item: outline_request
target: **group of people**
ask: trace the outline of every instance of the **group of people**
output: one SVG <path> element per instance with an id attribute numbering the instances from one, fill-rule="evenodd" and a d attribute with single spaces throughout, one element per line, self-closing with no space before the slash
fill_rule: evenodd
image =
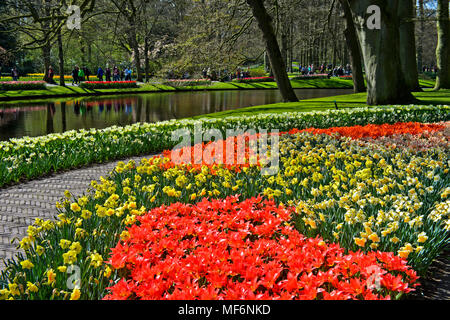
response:
<path id="1" fill-rule="evenodd" d="M 83 81 L 87 80 L 87 81 L 91 80 L 89 78 L 91 74 L 90 70 L 86 67 L 83 67 L 81 68 L 77 66 L 75 66 L 72 71 L 71 76 L 72 74 L 72 85 L 77 84 L 78 84 Z"/>
<path id="2" fill-rule="evenodd" d="M 327 74 L 330 76 L 347 76 L 352 74 L 351 66 L 348 64 L 345 66 L 347 67 L 337 66 Z"/>
<path id="3" fill-rule="evenodd" d="M 437 73 L 438 69 L 437 66 L 432 66 L 434 67 L 428 66 L 423 66 L 422 71 L 424 72 L 422 73 L 428 72 Z"/>
<path id="4" fill-rule="evenodd" d="M 132 81 L 132 68 L 125 68 L 124 70 L 120 70 L 116 65 L 112 69 L 108 67 L 104 69 L 101 67 L 98 68 L 96 74 L 98 81 L 105 81 L 109 82 L 114 81 Z M 90 77 L 92 74 L 87 67 L 80 68 L 76 65 L 72 71 L 72 79 L 73 77 L 72 85 L 78 84 L 83 81 L 90 81 Z"/>
<path id="5" fill-rule="evenodd" d="M 248 78 L 251 76 L 250 71 L 250 67 L 248 67 L 247 70 L 244 70 L 240 68 L 238 68 L 233 78 L 241 79 Z"/>
<path id="6" fill-rule="evenodd" d="M 317 68 L 314 64 L 310 64 L 312 65 L 299 66 L 299 72 L 303 75 L 312 75 L 316 73 L 317 72 L 321 74 L 328 74 L 328 76 L 341 76 L 350 75 L 352 74 L 352 70 L 350 64 L 348 64 L 344 67 L 341 65 L 337 66 L 333 66 L 333 64 L 322 64 L 318 67 Z"/>

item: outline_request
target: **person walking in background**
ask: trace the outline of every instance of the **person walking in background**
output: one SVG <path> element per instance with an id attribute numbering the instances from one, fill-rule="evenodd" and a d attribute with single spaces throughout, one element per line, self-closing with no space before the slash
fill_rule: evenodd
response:
<path id="1" fill-rule="evenodd" d="M 79 82 L 86 80 L 84 79 L 85 75 L 83 68 L 79 68 L 78 73 L 78 78 Z"/>
<path id="2" fill-rule="evenodd" d="M 84 71 L 86 78 L 87 81 L 90 81 L 90 78 L 89 78 L 91 74 L 90 70 L 85 66 L 83 69 L 84 69 Z"/>
<path id="3" fill-rule="evenodd" d="M 49 80 L 48 83 L 52 84 L 56 84 L 54 80 L 54 71 L 52 67 L 52 66 L 49 67 L 48 76 Z"/>
<path id="4" fill-rule="evenodd" d="M 120 72 L 117 66 L 114 66 L 113 71 L 113 81 L 119 81 L 120 77 Z"/>
<path id="5" fill-rule="evenodd" d="M 111 70 L 108 66 L 105 71 L 105 78 L 107 79 L 104 79 L 108 82 L 111 82 Z"/>
<path id="6" fill-rule="evenodd" d="M 78 84 L 79 80 L 78 79 L 78 68 L 76 65 L 72 71 L 72 85 Z"/>
<path id="7" fill-rule="evenodd" d="M 124 70 L 121 70 L 120 73 L 120 81 L 124 81 L 125 75 L 125 74 Z"/>
<path id="8" fill-rule="evenodd" d="M 131 68 L 127 68 L 125 71 L 125 81 L 132 81 L 132 70 Z"/>
<path id="9" fill-rule="evenodd" d="M 97 72 L 97 76 L 99 80 L 99 81 L 103 81 L 103 77 L 104 73 L 103 69 L 100 67 L 99 67 Z"/>
<path id="10" fill-rule="evenodd" d="M 19 74 L 16 67 L 13 67 L 13 69 L 11 69 L 11 76 L 13 80 L 14 81 L 18 81 L 19 77 Z"/>

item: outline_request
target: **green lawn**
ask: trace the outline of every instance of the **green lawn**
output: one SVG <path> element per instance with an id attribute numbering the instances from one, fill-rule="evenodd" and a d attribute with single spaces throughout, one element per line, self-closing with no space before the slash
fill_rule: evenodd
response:
<path id="1" fill-rule="evenodd" d="M 221 118 L 230 116 L 253 115 L 261 113 L 301 112 L 327 110 L 327 109 L 335 109 L 335 101 L 339 109 L 361 107 L 367 107 L 366 103 L 367 93 L 359 93 L 357 94 L 343 95 L 332 97 L 309 99 L 293 103 L 280 103 L 258 106 L 249 107 L 204 115 L 193 117 L 193 119 L 208 118 Z M 450 90 L 441 90 L 436 92 L 428 89 L 423 92 L 414 93 L 415 97 L 420 101 L 416 104 L 427 105 L 450 105 Z"/>

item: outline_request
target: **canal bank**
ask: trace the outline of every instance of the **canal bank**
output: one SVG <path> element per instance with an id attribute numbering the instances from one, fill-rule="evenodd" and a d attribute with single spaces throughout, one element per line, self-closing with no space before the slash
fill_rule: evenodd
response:
<path id="1" fill-rule="evenodd" d="M 0 92 L 0 101 L 33 100 L 51 98 L 78 97 L 91 96 L 98 96 L 116 94 L 116 95 L 123 94 L 173 92 L 219 91 L 240 90 L 278 90 L 276 82 L 249 83 L 225 82 L 215 82 L 210 85 L 175 87 L 155 83 L 151 84 L 147 84 L 139 83 L 138 88 L 118 89 L 98 89 L 94 90 L 82 88 L 78 86 L 67 85 L 66 87 L 52 85 L 48 85 L 46 90 L 26 90 L 8 91 Z M 297 80 L 290 81 L 294 89 L 351 89 L 353 86 L 351 79 L 330 78 L 332 79 L 319 79 Z"/>

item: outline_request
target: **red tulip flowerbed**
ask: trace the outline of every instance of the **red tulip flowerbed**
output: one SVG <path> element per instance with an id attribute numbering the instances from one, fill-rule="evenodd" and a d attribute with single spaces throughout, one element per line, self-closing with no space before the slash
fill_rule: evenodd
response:
<path id="1" fill-rule="evenodd" d="M 137 88 L 137 84 L 136 81 L 87 81 L 82 83 L 81 82 L 80 87 L 87 89 L 113 89 L 132 88 Z"/>
<path id="2" fill-rule="evenodd" d="M 329 134 L 327 135 L 337 134 L 344 136 L 350 137 L 353 139 L 369 138 L 376 139 L 381 137 L 405 134 L 418 135 L 427 132 L 434 132 L 442 130 L 445 128 L 445 124 L 426 124 L 415 122 L 410 122 L 406 123 L 386 124 L 371 124 L 363 126 L 339 127 L 335 127 L 324 129 L 311 128 L 302 130 L 294 129 L 288 132 L 292 134 L 303 132 L 309 132 L 315 134 Z"/>
<path id="3" fill-rule="evenodd" d="M 239 202 L 237 196 L 230 196 L 223 200 L 203 200 L 195 205 L 177 203 L 153 209 L 147 214 L 138 218 L 139 222 L 122 234 L 122 241 L 113 249 L 110 265 L 126 276 L 110 288 L 110 293 L 105 299 L 242 299 L 389 299 L 411 291 L 418 279 L 415 272 L 407 266 L 405 260 L 391 253 L 372 251 L 365 254 L 359 251 L 346 253 L 339 245 L 327 243 L 320 238 L 307 238 L 299 233 L 290 222 L 295 210 L 258 197 Z"/>
<path id="4" fill-rule="evenodd" d="M 273 77 L 251 77 L 247 78 L 239 78 L 233 79 L 233 82 L 242 83 L 247 83 L 266 82 L 273 82 L 275 81 Z"/>

